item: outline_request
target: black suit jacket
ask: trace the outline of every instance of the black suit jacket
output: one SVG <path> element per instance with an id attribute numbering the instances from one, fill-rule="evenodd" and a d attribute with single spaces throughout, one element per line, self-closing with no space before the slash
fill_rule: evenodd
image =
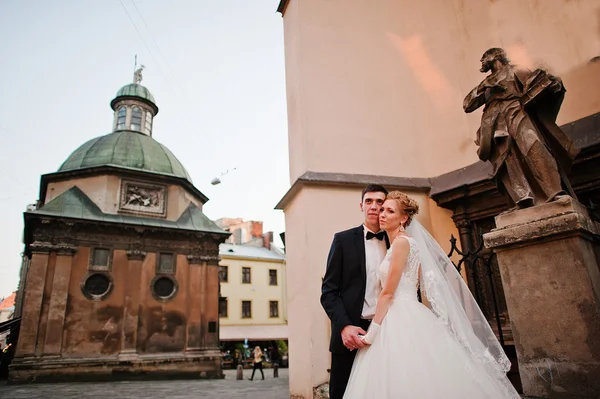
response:
<path id="1" fill-rule="evenodd" d="M 338 354 L 351 353 L 343 344 L 340 331 L 347 325 L 359 326 L 364 301 L 366 286 L 366 261 L 364 239 L 364 228 L 362 224 L 361 226 L 344 231 L 335 234 L 333 240 L 327 261 L 327 268 L 322 284 L 321 303 L 331 321 L 331 329 L 330 352 Z"/>

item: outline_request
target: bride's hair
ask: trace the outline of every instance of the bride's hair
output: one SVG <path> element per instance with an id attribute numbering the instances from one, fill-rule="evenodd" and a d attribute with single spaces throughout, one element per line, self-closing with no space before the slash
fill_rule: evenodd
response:
<path id="1" fill-rule="evenodd" d="M 408 215 L 408 219 L 404 225 L 404 227 L 408 227 L 410 224 L 414 216 L 418 213 L 419 209 L 419 204 L 413 199 L 404 193 L 395 190 L 387 193 L 386 199 L 391 199 L 397 201 L 401 209 Z"/>

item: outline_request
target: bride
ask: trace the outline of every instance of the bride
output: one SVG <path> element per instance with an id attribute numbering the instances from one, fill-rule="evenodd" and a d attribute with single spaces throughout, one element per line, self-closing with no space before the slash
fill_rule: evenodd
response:
<path id="1" fill-rule="evenodd" d="M 392 244 L 378 270 L 378 278 L 382 288 L 373 321 L 366 334 L 362 338 L 368 345 L 359 351 L 354 361 L 348 385 L 344 395 L 345 399 L 385 398 L 464 399 L 495 398 L 520 398 L 506 376 L 510 363 L 489 325 L 461 277 L 439 245 L 419 223 L 412 220 L 418 209 L 418 203 L 403 193 L 394 190 L 387 195 L 380 217 L 380 225 L 387 233 Z M 418 285 L 431 304 L 431 310 L 417 300 Z"/>

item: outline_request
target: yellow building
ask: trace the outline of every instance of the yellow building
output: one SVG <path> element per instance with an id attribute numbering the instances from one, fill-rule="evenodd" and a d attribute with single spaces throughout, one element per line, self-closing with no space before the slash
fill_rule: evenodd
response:
<path id="1" fill-rule="evenodd" d="M 283 253 L 269 242 L 262 246 L 258 246 L 251 243 L 239 245 L 231 244 L 220 244 L 220 260 L 219 274 L 221 283 L 219 312 L 220 318 L 220 341 L 255 341 L 288 340 L 287 318 L 285 257 Z"/>

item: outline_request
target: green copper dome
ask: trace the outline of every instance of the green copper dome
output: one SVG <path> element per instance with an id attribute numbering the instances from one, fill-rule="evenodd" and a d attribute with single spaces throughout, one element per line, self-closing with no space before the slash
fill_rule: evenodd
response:
<path id="1" fill-rule="evenodd" d="M 140 100 L 150 104 L 155 110 L 155 115 L 158 111 L 158 107 L 156 105 L 154 97 L 146 87 L 136 83 L 132 83 L 124 86 L 119 89 L 115 97 L 111 103 L 111 107 L 115 110 L 115 105 L 122 99 L 131 98 Z"/>
<path id="2" fill-rule="evenodd" d="M 58 172 L 76 170 L 101 166 L 112 166 L 130 169 L 134 169 L 183 178 L 191 182 L 191 178 L 183 166 L 170 150 L 152 138 L 140 133 L 129 131 L 119 131 L 90 140 L 75 150 L 61 166 Z"/>
<path id="3" fill-rule="evenodd" d="M 155 104 L 155 100 L 153 96 L 147 88 L 139 84 L 131 83 L 120 88 L 117 93 L 115 97 L 127 96 L 134 97 L 139 97 L 143 99 L 147 100 Z"/>

